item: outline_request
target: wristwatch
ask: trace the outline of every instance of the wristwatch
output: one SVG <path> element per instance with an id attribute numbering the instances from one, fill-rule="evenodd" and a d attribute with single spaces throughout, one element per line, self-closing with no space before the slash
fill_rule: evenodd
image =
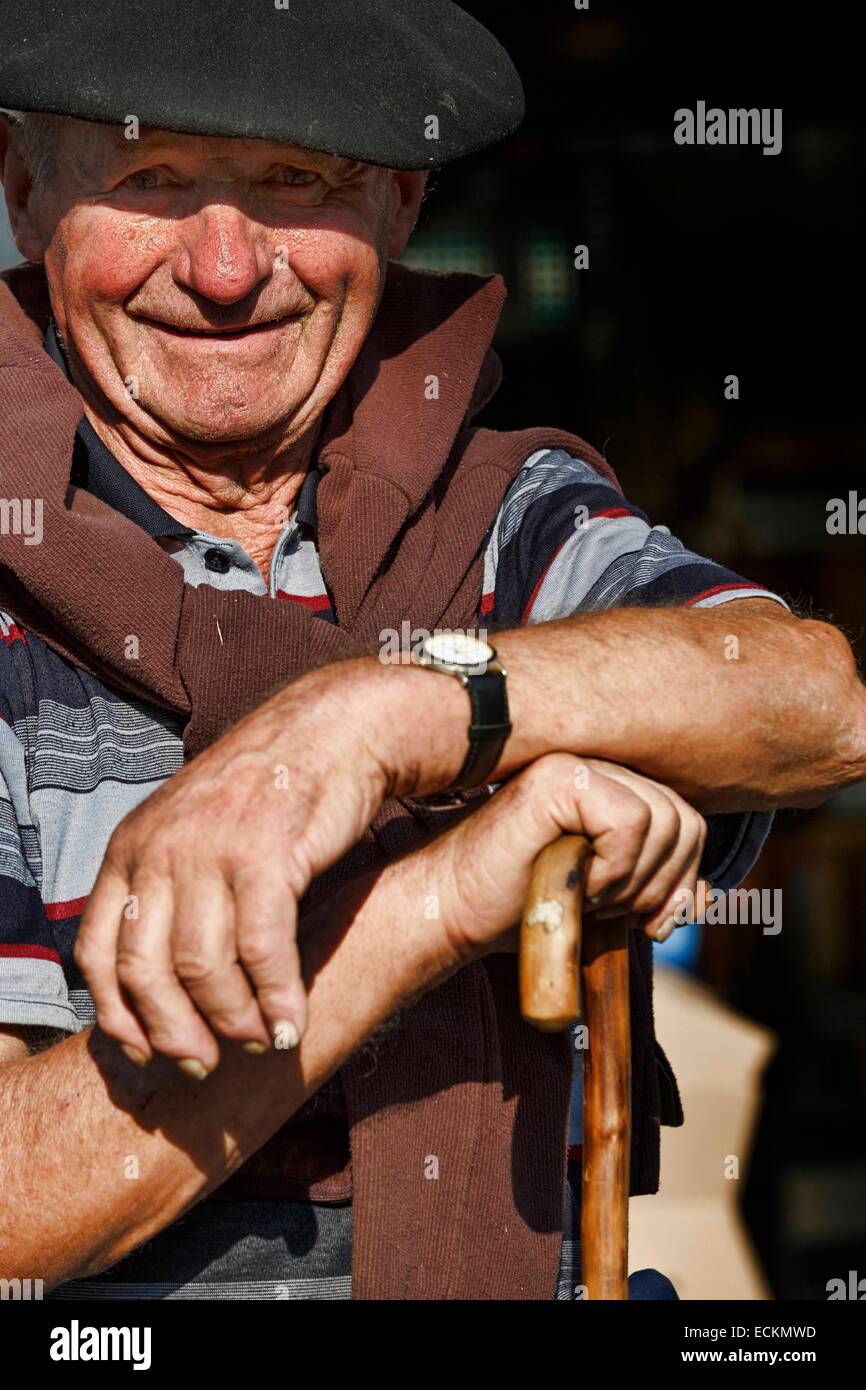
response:
<path id="1" fill-rule="evenodd" d="M 498 761 L 504 744 L 511 730 L 506 689 L 506 672 L 492 646 L 477 637 L 460 632 L 440 632 L 427 636 L 411 653 L 413 663 L 459 680 L 467 690 L 471 707 L 471 722 L 468 727 L 469 747 L 462 766 L 453 782 L 443 791 L 418 800 L 429 809 L 451 809 L 465 804 L 461 791 L 484 785 Z"/>

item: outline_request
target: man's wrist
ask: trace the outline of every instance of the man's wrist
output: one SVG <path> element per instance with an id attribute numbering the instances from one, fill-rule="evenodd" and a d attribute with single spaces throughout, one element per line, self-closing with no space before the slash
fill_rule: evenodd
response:
<path id="1" fill-rule="evenodd" d="M 458 775 L 466 755 L 471 714 L 470 703 L 465 689 L 452 677 L 411 665 L 368 658 L 362 663 L 365 669 L 357 685 L 357 693 L 375 729 L 375 746 L 388 776 L 390 796 L 423 797 L 448 786 Z"/>

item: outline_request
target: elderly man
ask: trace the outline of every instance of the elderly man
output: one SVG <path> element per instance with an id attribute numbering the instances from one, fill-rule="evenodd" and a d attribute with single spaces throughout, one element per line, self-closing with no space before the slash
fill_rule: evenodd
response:
<path id="1" fill-rule="evenodd" d="M 651 940 L 669 935 L 682 894 L 737 883 L 757 856 L 775 804 L 809 805 L 866 773 L 866 705 L 846 640 L 830 625 L 796 619 L 778 597 L 688 550 L 624 499 L 606 462 L 578 438 L 550 428 L 503 436 L 470 424 L 499 381 L 490 343 L 503 298 L 500 280 L 412 273 L 399 266 L 431 168 L 501 137 L 521 120 L 520 82 L 497 42 L 453 4 L 293 0 L 291 10 L 220 0 L 204 9 L 155 0 L 77 5 L 74 49 L 55 5 L 29 0 L 0 19 L 0 161 L 12 230 L 24 260 L 0 285 L 0 464 L 8 524 L 0 537 L 0 849 L 0 1088 L 2 1192 L 0 1275 L 42 1277 L 63 1297 L 548 1297 L 575 1280 L 563 1250 L 562 1211 L 572 1053 L 568 1038 L 535 1036 L 517 1017 L 512 934 L 534 853 L 569 828 L 595 841 L 588 891 L 594 909 L 637 914 L 644 931 L 632 933 L 633 1114 L 632 1193 L 658 1188 L 658 1116 L 677 1123 L 677 1090 L 651 1029 Z"/>

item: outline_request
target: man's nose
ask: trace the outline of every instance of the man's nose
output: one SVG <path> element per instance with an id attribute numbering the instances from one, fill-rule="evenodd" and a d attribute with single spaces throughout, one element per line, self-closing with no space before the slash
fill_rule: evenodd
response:
<path id="1" fill-rule="evenodd" d="M 181 285 L 216 303 L 229 305 L 239 301 L 248 295 L 272 273 L 273 256 L 266 242 L 263 228 L 248 218 L 238 208 L 211 205 L 200 210 L 185 230 L 182 244 L 173 266 L 174 279 Z"/>

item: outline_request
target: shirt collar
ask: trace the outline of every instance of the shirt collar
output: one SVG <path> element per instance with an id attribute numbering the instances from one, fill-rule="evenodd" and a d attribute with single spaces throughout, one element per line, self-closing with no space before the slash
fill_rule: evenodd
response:
<path id="1" fill-rule="evenodd" d="M 85 415 L 78 427 L 73 454 L 73 482 L 121 513 L 155 538 L 170 536 L 187 538 L 195 534 L 194 529 L 183 525 L 158 505 L 112 455 Z M 311 465 L 305 477 L 297 498 L 295 520 L 315 533 L 317 521 L 316 499 L 319 473 L 315 465 Z M 68 378 L 68 365 L 52 317 L 45 335 L 44 349 Z"/>

